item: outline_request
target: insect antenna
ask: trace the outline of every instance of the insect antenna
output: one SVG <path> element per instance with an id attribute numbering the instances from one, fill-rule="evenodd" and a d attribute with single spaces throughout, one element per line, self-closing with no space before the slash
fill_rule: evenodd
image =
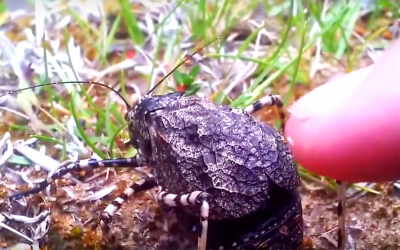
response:
<path id="1" fill-rule="evenodd" d="M 9 91 L 5 93 L 0 95 L 0 98 L 7 95 L 16 93 L 21 92 L 25 90 L 32 89 L 39 87 L 46 86 L 55 85 L 74 84 L 91 84 L 101 86 L 108 89 L 112 91 L 116 94 L 122 99 L 126 106 L 128 110 L 131 109 L 131 106 L 127 101 L 118 91 L 107 85 L 103 83 L 92 81 L 65 81 L 61 82 L 58 82 L 46 83 L 38 85 L 28 87 L 15 90 Z"/>
<path id="2" fill-rule="evenodd" d="M 127 101 L 118 91 L 107 85 L 103 83 L 92 81 L 64 81 L 60 82 L 56 82 L 46 83 L 28 87 L 22 88 L 19 89 L 6 92 L 5 93 L 0 95 L 0 98 L 7 95 L 16 93 L 21 92 L 25 90 L 38 88 L 38 87 L 55 85 L 74 84 L 91 84 L 101 86 L 110 90 L 116 94 L 122 99 L 126 106 L 128 110 L 132 108 L 130 104 Z M 215 41 L 221 38 L 221 36 L 218 36 L 205 44 L 195 51 L 188 56 L 183 60 L 176 66 L 151 89 L 147 94 L 149 94 L 153 92 L 163 81 L 173 74 L 173 72 L 189 60 L 196 54 L 198 53 L 203 49 Z"/>
<path id="3" fill-rule="evenodd" d="M 149 90 L 148 95 L 152 93 L 157 87 L 161 85 L 161 83 L 174 73 L 177 69 L 189 60 L 196 54 L 198 53 L 203 49 L 212 43 L 221 38 L 221 36 L 217 36 L 217 37 L 206 43 L 198 49 L 192 53 L 188 56 L 186 56 L 184 60 L 183 60 L 178 64 L 165 76 L 152 88 Z"/>
<path id="4" fill-rule="evenodd" d="M 161 85 L 162 82 L 170 76 L 181 66 L 189 60 L 196 54 L 197 54 L 203 49 L 212 43 L 219 39 L 220 39 L 230 32 L 230 29 L 227 29 L 223 34 L 218 36 L 206 43 L 198 49 L 192 53 L 183 60 L 178 64 L 165 76 L 152 88 L 151 88 L 147 94 L 148 95 L 152 93 L 157 87 Z M 251 18 L 247 18 L 237 24 L 238 25 L 243 24 L 249 21 L 250 19 Z"/>

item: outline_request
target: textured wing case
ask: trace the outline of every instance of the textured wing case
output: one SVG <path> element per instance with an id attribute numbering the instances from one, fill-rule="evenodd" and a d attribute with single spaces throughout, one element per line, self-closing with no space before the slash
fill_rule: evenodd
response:
<path id="1" fill-rule="evenodd" d="M 169 187 L 169 191 L 178 193 L 182 190 L 201 190 L 209 192 L 214 198 L 216 207 L 234 217 L 242 216 L 260 208 L 269 197 L 268 191 L 271 180 L 280 187 L 286 189 L 295 189 L 300 181 L 291 155 L 280 134 L 272 128 L 259 122 L 249 115 L 240 110 L 214 104 L 198 97 L 187 97 L 179 99 L 165 109 L 156 112 L 152 117 L 153 130 L 156 134 L 153 139 L 153 146 L 159 155 L 160 151 L 169 152 L 159 163 L 164 168 L 169 168 L 168 178 L 164 178 L 162 185 Z"/>

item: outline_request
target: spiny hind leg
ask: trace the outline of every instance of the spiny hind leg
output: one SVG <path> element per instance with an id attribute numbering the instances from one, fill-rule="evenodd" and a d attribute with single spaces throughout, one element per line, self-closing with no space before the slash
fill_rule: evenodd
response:
<path id="1" fill-rule="evenodd" d="M 336 181 L 338 189 L 337 193 L 338 197 L 338 206 L 337 210 L 338 216 L 338 249 L 340 250 L 344 250 L 346 247 L 346 243 L 349 242 L 350 244 L 351 250 L 355 250 L 355 246 L 353 246 L 352 241 L 353 241 L 351 236 L 347 229 L 346 224 L 345 216 L 346 216 L 345 210 L 346 206 L 346 197 L 347 183 L 344 183 L 340 181 Z"/>
<path id="2" fill-rule="evenodd" d="M 156 179 L 153 175 L 149 174 L 147 177 L 138 181 L 133 184 L 122 193 L 107 206 L 101 214 L 99 219 L 99 223 L 102 230 L 104 234 L 108 235 L 109 233 L 112 220 L 115 215 L 122 206 L 129 198 L 138 193 L 146 191 L 155 187 L 159 184 Z"/>
<path id="3" fill-rule="evenodd" d="M 335 227 L 335 228 L 323 233 L 323 234 L 327 234 L 332 232 L 337 229 L 337 239 L 338 237 L 337 244 L 337 248 L 338 250 L 342 250 L 346 249 L 346 245 L 347 246 L 351 247 L 348 249 L 353 250 L 357 249 L 356 248 L 354 241 L 350 233 L 350 231 L 351 227 L 346 226 L 346 222 L 345 218 L 346 214 L 345 212 L 346 204 L 346 195 L 347 183 L 344 183 L 340 181 L 336 181 L 337 183 L 337 190 L 338 204 L 337 208 L 338 220 L 338 227 Z"/>
<path id="4" fill-rule="evenodd" d="M 207 243 L 208 222 L 209 212 L 209 204 L 210 196 L 208 193 L 200 191 L 195 191 L 187 194 L 181 195 L 172 194 L 162 190 L 157 194 L 157 202 L 165 206 L 170 207 L 196 206 L 200 208 L 200 214 L 201 232 L 198 238 L 198 250 L 205 250 Z"/>

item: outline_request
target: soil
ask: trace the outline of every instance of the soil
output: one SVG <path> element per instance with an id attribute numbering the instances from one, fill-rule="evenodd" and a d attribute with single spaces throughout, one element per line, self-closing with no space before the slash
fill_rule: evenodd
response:
<path id="1" fill-rule="evenodd" d="M 106 199 L 101 202 L 97 202 L 66 205 L 60 207 L 60 203 L 69 204 L 60 199 L 52 205 L 52 222 L 45 250 L 58 249 L 62 250 L 75 249 L 196 249 L 196 239 L 191 235 L 185 233 L 172 213 L 161 212 L 156 205 L 150 192 L 139 195 L 131 199 L 123 206 L 118 215 L 114 217 L 112 231 L 115 236 L 115 242 L 105 241 L 99 228 L 92 230 L 89 222 L 84 228 L 81 224 L 87 220 L 95 218 L 116 195 L 126 187 L 130 181 L 136 181 L 139 177 L 135 174 L 125 172 L 117 175 L 120 182 L 117 189 Z M 399 221 L 400 201 L 392 184 L 378 184 L 374 189 L 379 190 L 381 194 L 366 194 L 356 200 L 348 200 L 346 208 L 346 221 L 357 249 L 379 249 L 388 250 L 400 248 L 400 230 Z M 335 249 L 337 234 L 336 196 L 334 191 L 330 191 L 325 188 L 319 188 L 310 183 L 303 182 L 299 190 L 302 195 L 303 211 L 305 226 L 304 249 Z M 2 245 L 5 249 L 13 243 L 7 239 Z M 110 178 L 110 183 L 116 179 Z M 61 197 L 62 192 L 56 192 Z"/>
<path id="2" fill-rule="evenodd" d="M 400 232 L 399 215 L 400 201 L 392 185 L 388 184 L 379 184 L 377 188 L 381 189 L 381 194 L 378 195 L 369 193 L 353 201 L 349 200 L 346 205 L 346 222 L 357 249 L 375 249 L 390 250 L 399 249 L 400 245 Z M 332 231 L 337 225 L 337 217 L 335 204 L 337 204 L 335 193 L 327 193 L 326 190 L 316 191 L 307 191 L 302 187 L 302 195 L 306 233 L 305 242 L 305 246 L 309 246 L 311 241 L 315 249 L 332 249 L 336 246 L 337 230 Z"/>

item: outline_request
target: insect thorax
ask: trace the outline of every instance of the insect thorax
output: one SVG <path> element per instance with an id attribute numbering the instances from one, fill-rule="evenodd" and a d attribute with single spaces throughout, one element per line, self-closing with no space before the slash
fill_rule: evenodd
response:
<path id="1" fill-rule="evenodd" d="M 142 158 L 148 162 L 162 187 L 175 194 L 183 194 L 194 191 L 207 191 L 212 197 L 211 205 L 213 212 L 210 219 L 231 218 L 237 218 L 258 210 L 265 205 L 270 198 L 269 192 L 272 181 L 282 189 L 292 189 L 298 186 L 298 176 L 291 155 L 278 132 L 272 128 L 257 121 L 251 116 L 242 111 L 211 103 L 199 97 L 189 96 L 166 95 L 155 97 L 150 101 L 146 99 L 139 104 L 134 115 L 135 119 L 131 124 L 130 132 Z"/>

